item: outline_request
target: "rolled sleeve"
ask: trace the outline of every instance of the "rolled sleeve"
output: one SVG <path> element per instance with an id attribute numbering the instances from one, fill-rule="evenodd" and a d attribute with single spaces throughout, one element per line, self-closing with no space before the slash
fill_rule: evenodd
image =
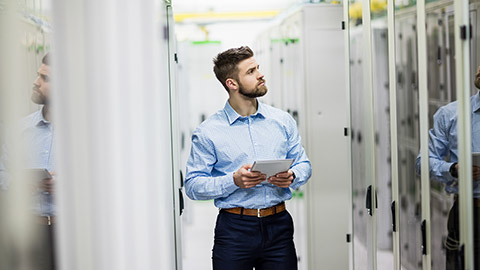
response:
<path id="1" fill-rule="evenodd" d="M 452 117 L 450 111 L 442 107 L 434 116 L 434 126 L 429 132 L 430 141 L 429 146 L 429 156 L 430 176 L 440 182 L 445 183 L 449 183 L 455 180 L 451 175 L 449 171 L 452 164 L 456 161 L 457 157 L 452 154 L 449 143 L 450 134 L 448 132 L 452 127 Z M 450 161 L 445 161 L 444 158 L 449 155 L 450 153 Z"/>
<path id="2" fill-rule="evenodd" d="M 309 161 L 306 161 L 306 162 L 299 164 L 295 167 L 291 169 L 294 173 L 296 177 L 295 178 L 290 186 L 290 188 L 295 190 L 306 183 L 311 176 L 312 168 L 311 170 L 311 165 Z"/>
<path id="3" fill-rule="evenodd" d="M 450 173 L 450 168 L 457 160 L 456 149 L 452 149 L 452 145 L 457 145 L 451 142 L 456 140 L 456 128 L 453 123 L 455 122 L 455 107 L 448 105 L 440 108 L 435 114 L 433 120 L 433 127 L 429 131 L 429 174 L 431 179 L 448 185 L 456 181 L 456 179 Z M 415 166 L 416 172 L 419 176 L 421 173 L 421 156 L 420 153 L 417 157 Z M 446 157 L 450 157 L 449 161 L 444 160 Z"/>
<path id="4" fill-rule="evenodd" d="M 193 200 L 207 200 L 225 197 L 232 193 L 240 187 L 236 186 L 233 180 L 233 173 L 224 176 L 216 177 L 195 177 L 186 181 L 185 185 L 186 189 L 186 193 L 189 198 Z"/>
<path id="5" fill-rule="evenodd" d="M 233 172 L 220 176 L 212 176 L 213 167 L 216 162 L 215 151 L 212 143 L 198 132 L 192 136 L 192 144 L 191 153 L 187 165 L 187 174 L 185 183 L 186 193 L 189 198 L 195 200 L 207 200 L 225 197 L 232 193 L 239 187 L 235 185 L 233 178 Z"/>
<path id="6" fill-rule="evenodd" d="M 292 158 L 295 160 L 293 165 L 291 169 L 294 173 L 296 177 L 295 178 L 290 186 L 293 189 L 297 189 L 301 186 L 307 183 L 308 179 L 311 177 L 312 169 L 311 164 L 307 156 L 303 146 L 301 142 L 301 137 L 298 132 L 295 120 L 291 117 L 289 117 L 288 125 L 287 130 L 289 145 L 289 149 L 287 154 L 287 158 Z"/>

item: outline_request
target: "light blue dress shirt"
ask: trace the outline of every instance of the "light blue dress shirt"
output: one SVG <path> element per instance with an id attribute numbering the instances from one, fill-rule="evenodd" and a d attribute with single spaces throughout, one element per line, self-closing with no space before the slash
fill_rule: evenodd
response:
<path id="1" fill-rule="evenodd" d="M 21 165 L 25 168 L 44 168 L 50 171 L 55 171 L 53 129 L 52 124 L 43 118 L 42 109 L 31 114 L 23 119 L 21 127 L 20 139 L 26 151 L 22 156 L 23 160 Z M 51 194 L 46 193 L 39 189 L 34 196 L 34 203 L 33 210 L 38 215 L 47 216 L 51 216 L 55 215 L 55 206 Z M 10 184 L 9 163 L 9 157 L 8 141 L 2 147 L 0 163 L 0 186 L 2 190 L 7 190 Z"/>
<path id="2" fill-rule="evenodd" d="M 185 186 L 188 197 L 195 200 L 205 200 L 214 199 L 216 208 L 225 208 L 241 207 L 248 208 L 266 208 L 292 198 L 290 188 L 281 188 L 269 183 L 263 184 L 247 189 L 241 189 L 234 182 L 233 175 L 243 164 L 252 164 L 255 160 L 294 159 L 291 169 L 296 177 L 290 187 L 296 189 L 307 182 L 311 175 L 311 165 L 302 145 L 295 121 L 288 113 L 259 102 L 257 112 L 247 117 L 243 117 L 236 112 L 227 101 L 225 107 L 202 123 L 193 133 L 191 153 L 187 162 L 187 172 Z"/>
<path id="3" fill-rule="evenodd" d="M 445 189 L 447 193 L 458 193 L 458 179 L 451 176 L 449 170 L 452 164 L 458 161 L 457 111 L 457 100 L 439 108 L 434 117 L 434 124 L 433 128 L 429 130 L 429 155 L 430 177 L 442 183 L 446 184 Z M 472 152 L 480 152 L 480 91 L 477 94 L 472 96 L 470 100 L 472 111 L 471 117 L 472 125 L 471 129 L 472 131 Z M 473 187 L 474 197 L 480 197 L 480 186 L 478 181 L 475 181 Z M 420 154 L 416 162 L 417 173 L 420 173 Z M 448 157 L 448 161 L 444 160 Z"/>

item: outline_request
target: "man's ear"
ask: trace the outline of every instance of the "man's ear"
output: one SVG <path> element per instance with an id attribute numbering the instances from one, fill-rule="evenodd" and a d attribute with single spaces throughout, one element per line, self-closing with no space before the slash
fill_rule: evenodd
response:
<path id="1" fill-rule="evenodd" d="M 236 81 L 237 80 L 231 79 L 233 78 L 229 78 L 226 80 L 226 84 L 228 88 L 232 90 L 236 90 L 238 89 L 238 85 Z"/>

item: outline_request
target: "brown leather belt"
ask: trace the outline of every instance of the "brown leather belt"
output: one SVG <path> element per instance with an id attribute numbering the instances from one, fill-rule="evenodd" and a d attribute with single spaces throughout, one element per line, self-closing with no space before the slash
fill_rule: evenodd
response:
<path id="1" fill-rule="evenodd" d="M 52 225 L 56 223 L 56 219 L 55 216 L 38 216 L 37 218 L 37 222 L 42 225 Z"/>
<path id="2" fill-rule="evenodd" d="M 258 209 L 251 209 L 240 207 L 232 208 L 220 209 L 223 211 L 230 213 L 237 214 L 241 214 L 249 216 L 264 217 L 276 214 L 282 212 L 286 210 L 285 203 L 283 202 L 279 204 L 268 208 Z"/>

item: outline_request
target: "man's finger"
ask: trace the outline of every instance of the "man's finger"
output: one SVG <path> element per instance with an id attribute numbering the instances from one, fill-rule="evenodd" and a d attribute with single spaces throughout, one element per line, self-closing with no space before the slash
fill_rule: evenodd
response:
<path id="1" fill-rule="evenodd" d="M 277 181 L 292 181 L 293 179 L 293 177 L 292 176 L 286 177 L 279 177 L 271 176 L 269 179 Z"/>
<path id="2" fill-rule="evenodd" d="M 249 178 L 266 178 L 266 175 L 259 172 L 246 172 L 248 173 L 244 173 L 243 176 Z"/>
<path id="3" fill-rule="evenodd" d="M 252 168 L 252 164 L 245 164 L 241 167 L 248 171 L 249 170 Z"/>
<path id="4" fill-rule="evenodd" d="M 244 183 L 249 182 L 260 182 L 266 180 L 266 177 L 258 177 L 254 178 L 244 178 L 243 181 Z"/>
<path id="5" fill-rule="evenodd" d="M 276 177 L 281 178 L 287 178 L 291 176 L 292 175 L 288 172 L 283 172 L 276 174 Z"/>
<path id="6" fill-rule="evenodd" d="M 243 174 L 242 172 L 242 177 L 252 178 L 256 177 L 258 177 L 262 174 L 261 173 L 251 172 L 244 172 Z"/>
<path id="7" fill-rule="evenodd" d="M 255 181 L 251 181 L 245 182 L 243 183 L 245 187 L 246 188 L 250 188 L 255 186 L 261 183 L 264 180 L 259 180 Z"/>

